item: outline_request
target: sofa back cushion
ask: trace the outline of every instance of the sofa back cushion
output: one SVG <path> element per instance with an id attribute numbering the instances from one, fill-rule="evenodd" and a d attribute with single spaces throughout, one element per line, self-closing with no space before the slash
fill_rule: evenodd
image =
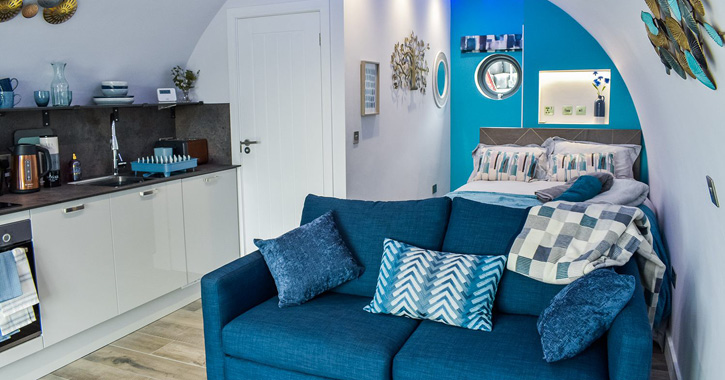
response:
<path id="1" fill-rule="evenodd" d="M 521 230 L 528 214 L 528 209 L 516 208 L 477 202 L 461 198 L 455 198 L 452 203 L 451 214 L 442 249 L 446 252 L 486 255 L 507 255 L 514 240 Z M 504 313 L 538 316 L 549 304 L 551 299 L 565 286 L 546 284 L 505 269 L 495 299 L 495 309 Z"/>
<path id="2" fill-rule="evenodd" d="M 332 290 L 339 293 L 369 297 L 374 295 L 382 257 L 384 240 L 388 238 L 400 241 L 426 249 L 441 250 L 450 213 L 451 203 L 449 198 L 438 198 L 416 201 L 378 202 L 339 199 L 309 195 L 306 199 L 301 224 L 305 224 L 332 210 L 340 234 L 357 261 L 365 267 L 364 273 L 357 279 L 344 284 Z"/>

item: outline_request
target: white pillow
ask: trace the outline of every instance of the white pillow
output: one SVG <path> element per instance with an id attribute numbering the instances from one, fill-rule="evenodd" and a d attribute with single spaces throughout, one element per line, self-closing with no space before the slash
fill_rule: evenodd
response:
<path id="1" fill-rule="evenodd" d="M 539 145 L 531 144 L 533 145 L 522 146 L 513 144 L 499 145 L 495 145 L 479 144 L 472 153 L 473 165 L 473 171 L 469 178 L 468 182 L 472 182 L 480 168 L 481 156 L 487 149 L 491 149 L 502 152 L 511 152 L 534 153 L 537 160 L 536 174 L 533 179 L 539 179 L 543 180 L 547 179 L 548 161 L 546 158 L 547 150 Z"/>
<path id="2" fill-rule="evenodd" d="M 634 164 L 639 156 L 642 148 L 638 145 L 628 144 L 604 144 L 592 142 L 580 141 L 571 141 L 557 137 L 553 137 L 546 140 L 542 146 L 546 148 L 549 156 L 560 154 L 573 154 L 610 153 L 614 153 L 614 174 L 616 178 L 634 178 L 633 168 Z"/>

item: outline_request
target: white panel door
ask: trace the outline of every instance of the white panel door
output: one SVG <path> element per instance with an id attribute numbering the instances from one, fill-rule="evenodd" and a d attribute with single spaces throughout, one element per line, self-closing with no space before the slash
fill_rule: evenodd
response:
<path id="1" fill-rule="evenodd" d="M 199 280 L 203 275 L 216 269 L 240 257 L 239 242 L 239 223 L 237 197 L 238 193 L 236 169 L 182 180 L 184 221 L 188 276 L 188 282 Z"/>
<path id="2" fill-rule="evenodd" d="M 31 218 L 37 275 L 37 282 L 44 342 L 46 347 L 87 329 L 118 315 L 118 311 L 111 226 L 110 203 L 108 196 L 103 196 L 37 209 L 31 211 Z"/>
<path id="3" fill-rule="evenodd" d="M 231 60 L 236 63 L 236 95 L 231 97 L 236 100 L 234 120 L 238 123 L 239 141 L 249 140 L 257 144 L 240 146 L 239 161 L 242 166 L 242 187 L 245 253 L 255 251 L 254 238 L 272 238 L 298 226 L 305 196 L 311 193 L 324 194 L 326 181 L 330 181 L 330 173 L 325 173 L 320 32 L 320 16 L 318 12 L 305 13 L 240 19 L 236 19 L 236 59 Z"/>
<path id="4" fill-rule="evenodd" d="M 135 189 L 112 195 L 111 206 L 113 241 L 119 312 L 123 313 L 183 286 L 187 284 L 187 270 L 184 237 L 184 222 L 181 180 L 159 185 Z"/>

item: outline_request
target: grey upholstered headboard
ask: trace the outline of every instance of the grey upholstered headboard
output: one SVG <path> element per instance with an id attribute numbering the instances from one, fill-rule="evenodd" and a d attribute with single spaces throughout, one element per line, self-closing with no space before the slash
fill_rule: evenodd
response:
<path id="1" fill-rule="evenodd" d="M 480 142 L 484 144 L 494 145 L 513 144 L 521 145 L 536 144 L 541 145 L 546 139 L 557 136 L 568 140 L 585 141 L 610 144 L 629 144 L 642 145 L 642 135 L 641 130 L 603 129 L 551 128 L 480 128 Z M 635 179 L 640 180 L 641 154 L 633 168 Z"/>

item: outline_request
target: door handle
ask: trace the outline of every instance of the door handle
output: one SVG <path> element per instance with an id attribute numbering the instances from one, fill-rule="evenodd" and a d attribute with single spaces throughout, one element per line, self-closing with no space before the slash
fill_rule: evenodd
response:
<path id="1" fill-rule="evenodd" d="M 251 150 L 250 145 L 260 144 L 262 142 L 258 141 L 252 141 L 248 139 L 243 140 L 245 141 L 240 141 L 240 152 L 243 152 L 247 154 L 251 153 Z"/>
<path id="2" fill-rule="evenodd" d="M 214 182 L 218 180 L 219 176 L 217 176 L 219 175 L 215 176 L 204 178 L 204 182 L 206 183 L 210 183 Z"/>
<path id="3" fill-rule="evenodd" d="M 63 209 L 63 213 L 65 214 L 69 214 L 81 211 L 85 209 L 85 205 L 83 204 L 80 205 Z"/>
<path id="4" fill-rule="evenodd" d="M 156 194 L 157 192 L 158 194 L 158 189 L 153 189 L 145 191 L 139 193 L 139 194 L 142 198 L 151 196 Z"/>

